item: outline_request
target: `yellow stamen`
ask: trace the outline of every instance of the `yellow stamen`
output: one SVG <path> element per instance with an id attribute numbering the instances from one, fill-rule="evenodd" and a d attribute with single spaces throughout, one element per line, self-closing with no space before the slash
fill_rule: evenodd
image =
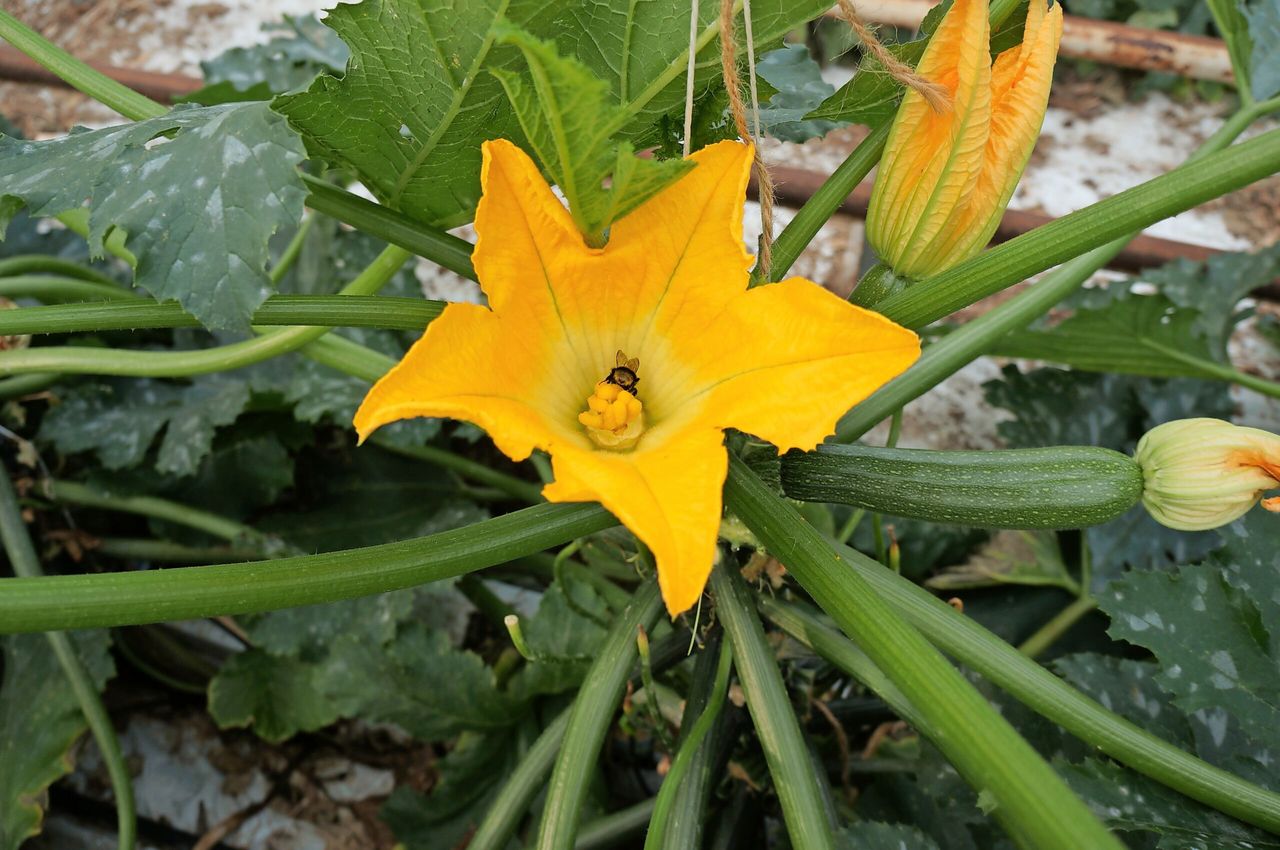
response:
<path id="1" fill-rule="evenodd" d="M 593 393 L 587 400 L 587 409 L 578 415 L 579 422 L 586 427 L 589 437 L 600 447 L 612 450 L 624 450 L 632 448 L 639 440 L 645 429 L 643 404 L 629 392 L 614 384 L 602 381 L 596 385 Z"/>

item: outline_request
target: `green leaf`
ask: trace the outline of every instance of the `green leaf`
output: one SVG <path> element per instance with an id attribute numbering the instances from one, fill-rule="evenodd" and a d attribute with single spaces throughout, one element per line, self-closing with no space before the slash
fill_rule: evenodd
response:
<path id="1" fill-rule="evenodd" d="M 513 71 L 493 70 L 504 88 L 530 144 L 541 163 L 566 196 L 575 222 L 591 244 L 602 244 L 607 226 L 688 171 L 692 165 L 678 160 L 645 160 L 635 157 L 630 144 L 614 139 L 615 126 L 625 121 L 625 112 L 613 99 L 606 83 L 596 78 L 583 64 L 557 54 L 554 43 L 539 40 L 507 23 L 496 30 L 500 43 L 517 45 L 524 57 L 533 87 Z"/>
<path id="2" fill-rule="evenodd" d="M 930 588 L 949 591 L 1010 584 L 1034 586 L 1058 586 L 1070 590 L 1074 588 L 1074 582 L 1064 562 L 1055 533 L 1042 531 L 1015 531 L 1005 530 L 997 533 L 989 543 L 976 552 L 963 564 L 947 569 L 924 582 Z"/>
<path id="3" fill-rule="evenodd" d="M 1252 93 L 1256 100 L 1265 100 L 1280 92 L 1280 3 L 1275 0 L 1255 0 L 1248 2 L 1241 0 L 1242 10 L 1247 21 L 1252 42 L 1250 73 Z"/>
<path id="4" fill-rule="evenodd" d="M 837 836 L 837 845 L 848 850 L 938 850 L 938 843 L 915 827 L 905 824 L 892 824 L 869 821 L 863 821 L 841 831 Z"/>
<path id="5" fill-rule="evenodd" d="M 300 509 L 269 515 L 256 525 L 265 532 L 278 534 L 305 551 L 326 551 L 421 536 L 486 519 L 488 514 L 476 505 L 453 499 L 456 487 L 441 469 L 410 461 L 369 445 L 339 456 L 305 457 L 298 469 L 298 490 L 303 499 Z"/>
<path id="6" fill-rule="evenodd" d="M 164 430 L 155 462 L 157 471 L 183 476 L 194 474 L 211 449 L 216 430 L 235 421 L 250 400 L 246 384 L 219 376 L 201 379 L 188 385 L 145 379 L 121 379 L 83 385 L 61 396 L 60 403 L 51 408 L 41 424 L 40 439 L 51 442 L 64 454 L 93 450 L 106 469 L 120 469 L 137 465 L 145 457 L 157 434 Z"/>
<path id="7" fill-rule="evenodd" d="M 384 650 L 357 636 L 346 635 L 334 643 L 318 677 L 320 689 L 333 701 L 343 716 L 358 717 L 367 721 L 396 723 L 421 741 L 441 740 L 465 730 L 490 730 L 506 728 L 520 719 L 514 702 L 497 689 L 492 672 L 475 653 L 454 649 L 444 634 L 413 624 L 401 629 L 394 642 Z"/>
<path id="8" fill-rule="evenodd" d="M 1137 413 L 1130 386 L 1123 378 L 1107 375 L 1089 375 L 1054 369 L 1039 369 L 1024 373 L 1011 364 L 1003 369 L 1002 378 L 984 385 L 986 400 L 992 405 L 1011 411 L 1017 418 L 998 424 L 997 431 L 1011 448 L 1026 448 L 1056 445 L 1094 445 L 1124 451 L 1131 442 L 1132 420 Z"/>
<path id="9" fill-rule="evenodd" d="M 1087 800 L 1095 814 L 1114 829 L 1127 832 L 1150 832 L 1160 836 L 1156 847 L 1160 850 L 1263 850 L 1280 847 L 1280 840 L 1262 831 L 1244 824 L 1205 806 L 1193 802 L 1160 784 L 1130 772 L 1112 762 L 1090 759 L 1080 765 L 1057 765 L 1073 789 Z"/>
<path id="10" fill-rule="evenodd" d="M 609 607 L 601 596 L 585 583 L 561 575 L 544 593 L 535 616 L 522 620 L 521 625 L 527 647 L 535 660 L 522 667 L 512 679 L 509 691 L 523 698 L 566 691 L 580 684 L 604 639 L 610 619 Z"/>
<path id="11" fill-rule="evenodd" d="M 1236 85 L 1239 90 L 1251 91 L 1250 57 L 1252 50 L 1252 43 L 1248 29 L 1248 24 L 1241 11 L 1244 4 L 1238 0 L 1206 0 L 1219 34 L 1223 38 L 1231 59 L 1231 64 L 1236 76 Z"/>
<path id="12" fill-rule="evenodd" d="M 813 120 L 823 119 L 876 126 L 893 118 L 904 88 L 871 55 L 865 55 L 853 78 L 842 86 L 804 117 Z M 927 40 L 921 39 L 907 43 L 886 45 L 890 53 L 913 67 L 919 61 L 927 44 Z"/>
<path id="13" fill-rule="evenodd" d="M 136 258 L 136 283 L 160 300 L 174 299 L 209 328 L 247 331 L 250 316 L 269 294 L 267 241 L 273 232 L 300 219 L 305 192 L 297 168 L 304 156 L 298 139 L 265 104 L 235 104 L 215 107 L 177 107 L 167 115 L 127 125 L 78 132 L 45 142 L 26 142 L 0 137 L 0 199 L 14 198 L 34 215 L 49 216 L 77 210 L 89 199 L 89 243 L 94 256 L 102 256 L 104 240 L 113 227 L 127 232 L 126 246 Z"/>
<path id="14" fill-rule="evenodd" d="M 761 120 L 763 131 L 769 135 L 786 141 L 801 142 L 824 135 L 839 126 L 839 122 L 805 119 L 836 90 L 822 78 L 820 68 L 804 45 L 792 44 L 764 55 L 757 64 L 757 74 L 776 91 L 761 108 Z"/>
<path id="15" fill-rule="evenodd" d="M 997 340 L 989 353 L 1009 357 L 1049 361 L 1092 372 L 1114 372 L 1155 377 L 1215 377 L 1212 369 L 1213 359 L 1206 340 L 1197 336 L 1195 330 L 1201 316 L 1197 310 L 1178 307 L 1166 297 L 1159 295 L 1132 295 L 1116 299 L 1101 309 L 1078 309 L 1072 316 L 1049 328 L 1014 332 Z M 1194 360 L 1204 361 L 1208 368 L 1198 368 Z"/>
<path id="16" fill-rule="evenodd" d="M 509 734 L 463 734 L 454 748 L 435 765 L 439 778 L 429 795 L 422 795 L 404 786 L 398 787 L 382 808 L 380 816 L 391 828 L 397 839 L 409 850 L 434 850 L 463 846 L 479 824 L 502 783 L 515 767 L 518 750 Z"/>
<path id="17" fill-rule="evenodd" d="M 1177 306 L 1197 311 L 1201 315 L 1195 326 L 1196 332 L 1207 340 L 1216 360 L 1226 361 L 1226 343 L 1235 325 L 1244 316 L 1236 307 L 1253 290 L 1266 285 L 1280 275 L 1280 244 L 1252 253 L 1230 253 L 1218 254 L 1203 262 L 1177 260 L 1143 274 L 1137 279 L 1154 285 Z"/>
<path id="18" fill-rule="evenodd" d="M 277 656 L 300 657 L 306 660 L 319 660 L 327 654 L 328 647 L 342 635 L 355 634 L 375 645 L 384 645 L 393 641 L 399 623 L 408 618 L 413 610 L 416 590 L 411 589 L 316 606 L 304 606 L 246 617 L 242 621 L 254 645 Z"/>
<path id="19" fill-rule="evenodd" d="M 265 44 L 232 48 L 201 64 L 205 80 L 205 87 L 179 100 L 207 105 L 246 100 L 270 100 L 274 95 L 308 86 L 321 72 L 341 73 L 349 57 L 349 52 L 344 42 L 314 16 L 285 16 L 282 22 L 265 26 L 264 30 L 282 32 Z"/>
<path id="20" fill-rule="evenodd" d="M 0 850 L 16 850 L 26 838 L 40 832 L 47 802 L 46 788 L 74 768 L 71 749 L 87 727 L 80 705 L 47 639 L 41 633 L 8 636 L 0 641 L 4 656 L 3 681 L 0 685 L 0 793 Z M 106 631 L 77 631 L 70 634 L 80 658 L 98 690 L 115 674 L 109 651 L 109 640 Z"/>
<path id="21" fill-rule="evenodd" d="M 231 658 L 210 683 L 208 701 L 209 713 L 221 728 L 252 726 L 255 733 L 269 742 L 279 742 L 305 731 L 313 731 L 328 725 L 338 719 L 339 713 L 334 704 L 319 688 L 317 667 L 279 658 L 265 651 L 250 649 Z"/>
<path id="22" fill-rule="evenodd" d="M 1186 713 L 1219 709 L 1245 733 L 1273 752 L 1280 752 L 1280 607 L 1273 590 L 1280 585 L 1280 563 L 1273 554 L 1280 549 L 1280 530 L 1262 518 L 1244 526 L 1247 534 L 1233 533 L 1225 547 L 1203 564 L 1182 567 L 1172 573 L 1132 573 L 1112 586 L 1099 603 L 1112 618 L 1111 635 L 1152 650 L 1162 666 L 1156 681 L 1174 696 L 1176 704 Z"/>
<path id="23" fill-rule="evenodd" d="M 469 221 L 479 196 L 480 142 L 486 139 L 518 136 L 518 127 L 497 79 L 482 71 L 493 47 L 493 26 L 508 10 L 508 0 L 450 0 L 428 3 L 415 0 L 366 0 L 358 4 L 338 4 L 324 20 L 348 46 L 352 54 L 342 77 L 324 74 L 305 92 L 278 97 L 273 104 L 303 136 L 312 155 L 351 167 L 379 201 L 429 225 L 449 227 Z"/>

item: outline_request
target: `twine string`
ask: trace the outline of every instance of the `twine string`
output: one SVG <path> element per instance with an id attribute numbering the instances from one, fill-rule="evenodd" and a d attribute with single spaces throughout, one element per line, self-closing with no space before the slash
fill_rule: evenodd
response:
<path id="1" fill-rule="evenodd" d="M 720 33 L 722 76 L 730 103 L 730 110 L 738 135 L 744 140 L 753 142 L 753 170 L 757 185 L 757 194 L 761 212 L 761 237 L 757 264 L 760 279 L 769 280 L 772 257 L 774 194 L 772 179 L 761 154 L 759 143 L 759 109 L 755 81 L 754 46 L 749 23 L 749 4 L 744 10 L 748 18 L 746 31 L 748 60 L 756 133 L 749 128 L 746 117 L 746 107 L 742 97 L 742 81 L 738 71 L 734 0 L 721 0 L 720 13 Z"/>
<path id="2" fill-rule="evenodd" d="M 838 14 L 852 28 L 866 50 L 885 70 L 893 79 L 917 92 L 936 113 L 945 113 L 951 108 L 951 97 L 947 88 L 924 77 L 908 64 L 897 58 L 878 38 L 857 12 L 851 0 L 837 0 Z"/>

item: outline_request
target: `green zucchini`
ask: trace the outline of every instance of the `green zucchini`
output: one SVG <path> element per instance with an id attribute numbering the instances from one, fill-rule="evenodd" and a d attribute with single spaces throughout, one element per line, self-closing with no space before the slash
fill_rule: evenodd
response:
<path id="1" fill-rule="evenodd" d="M 1075 446 L 995 451 L 938 451 L 868 447 L 857 445 L 825 445 L 811 453 L 791 452 L 781 459 L 780 477 L 784 492 L 793 499 L 847 504 L 890 515 L 989 528 L 1024 529 L 1067 529 L 1098 525 L 1122 514 L 1138 502 L 1144 489 L 1141 467 L 1129 456 L 1104 448 Z"/>

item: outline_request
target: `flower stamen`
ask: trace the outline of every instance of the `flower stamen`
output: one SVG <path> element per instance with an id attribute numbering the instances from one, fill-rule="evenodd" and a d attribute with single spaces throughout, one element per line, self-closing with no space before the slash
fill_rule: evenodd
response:
<path id="1" fill-rule="evenodd" d="M 632 393 L 607 380 L 597 383 L 592 394 L 586 399 L 587 409 L 578 415 L 579 422 L 586 428 L 588 435 L 597 446 L 612 450 L 625 450 L 634 447 L 645 430 L 643 405 Z"/>

